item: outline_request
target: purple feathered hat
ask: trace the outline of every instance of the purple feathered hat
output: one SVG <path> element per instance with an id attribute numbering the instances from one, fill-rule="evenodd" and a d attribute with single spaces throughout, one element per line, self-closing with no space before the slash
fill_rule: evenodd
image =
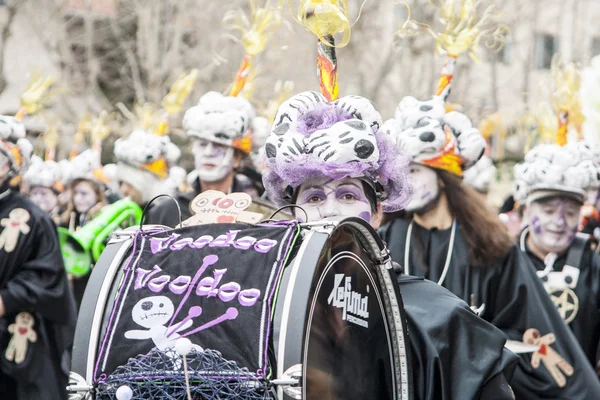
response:
<path id="1" fill-rule="evenodd" d="M 397 151 L 388 134 L 381 129 L 382 118 L 368 99 L 358 96 L 347 96 L 330 103 L 320 94 L 313 91 L 296 94 L 281 105 L 278 111 L 270 134 L 265 145 L 265 167 L 266 171 L 263 175 L 263 182 L 270 199 L 279 207 L 291 203 L 290 193 L 311 178 L 324 176 L 336 180 L 348 177 L 362 178 L 374 186 L 382 202 L 384 212 L 393 212 L 404 208 L 409 201 L 412 193 L 412 188 L 407 177 L 408 171 L 409 159 Z"/>

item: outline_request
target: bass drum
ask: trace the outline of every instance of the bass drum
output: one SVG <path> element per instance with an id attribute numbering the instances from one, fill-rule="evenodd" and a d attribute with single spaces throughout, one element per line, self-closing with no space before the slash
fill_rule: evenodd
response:
<path id="1" fill-rule="evenodd" d="M 261 398 L 282 400 L 297 399 L 323 400 L 352 399 L 404 400 L 412 399 L 412 386 L 405 317 L 401 298 L 387 250 L 374 230 L 361 219 L 349 218 L 313 223 L 301 224 L 301 232 L 292 249 L 275 297 L 272 337 L 268 350 L 271 369 L 270 390 Z M 74 341 L 70 390 L 74 399 L 94 398 L 94 365 L 97 360 L 100 339 L 104 333 L 123 273 L 123 265 L 130 254 L 136 227 L 125 231 L 115 233 L 95 267 L 84 296 Z"/>

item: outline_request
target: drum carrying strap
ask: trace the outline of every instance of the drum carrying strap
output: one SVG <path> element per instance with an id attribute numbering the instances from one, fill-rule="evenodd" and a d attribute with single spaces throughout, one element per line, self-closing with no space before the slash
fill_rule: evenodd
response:
<path id="1" fill-rule="evenodd" d="M 572 243 L 569 249 L 565 265 L 573 267 L 580 269 L 580 267 L 585 251 L 589 244 L 590 236 L 589 234 L 577 233 L 575 238 Z"/>

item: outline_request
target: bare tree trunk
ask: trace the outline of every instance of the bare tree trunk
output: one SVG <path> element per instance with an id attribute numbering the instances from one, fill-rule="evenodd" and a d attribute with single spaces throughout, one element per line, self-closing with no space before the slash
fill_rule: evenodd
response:
<path id="1" fill-rule="evenodd" d="M 9 1 L 6 5 L 6 20 L 0 31 L 0 94 L 6 89 L 7 83 L 4 70 L 4 60 L 6 48 L 6 42 L 10 36 L 10 32 L 11 26 L 15 16 L 17 9 L 16 5 Z"/>
<path id="2" fill-rule="evenodd" d="M 493 110 L 495 111 L 499 110 L 499 103 L 497 82 L 498 80 L 498 54 L 492 50 L 490 60 L 490 96 L 492 104 Z"/>

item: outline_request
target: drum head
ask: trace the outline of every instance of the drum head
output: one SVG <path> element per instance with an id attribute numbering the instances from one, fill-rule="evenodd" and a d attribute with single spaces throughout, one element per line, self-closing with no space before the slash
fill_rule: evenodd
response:
<path id="1" fill-rule="evenodd" d="M 403 399 L 398 369 L 407 368 L 406 360 L 400 360 L 394 349 L 396 342 L 393 325 L 394 311 L 398 314 L 398 306 L 391 306 L 386 294 L 397 289 L 388 287 L 382 278 L 382 266 L 374 262 L 355 229 L 343 225 L 335 230 L 322 252 L 314 276 L 307 309 L 306 332 L 303 347 L 303 383 L 305 399 L 358 399 Z"/>

